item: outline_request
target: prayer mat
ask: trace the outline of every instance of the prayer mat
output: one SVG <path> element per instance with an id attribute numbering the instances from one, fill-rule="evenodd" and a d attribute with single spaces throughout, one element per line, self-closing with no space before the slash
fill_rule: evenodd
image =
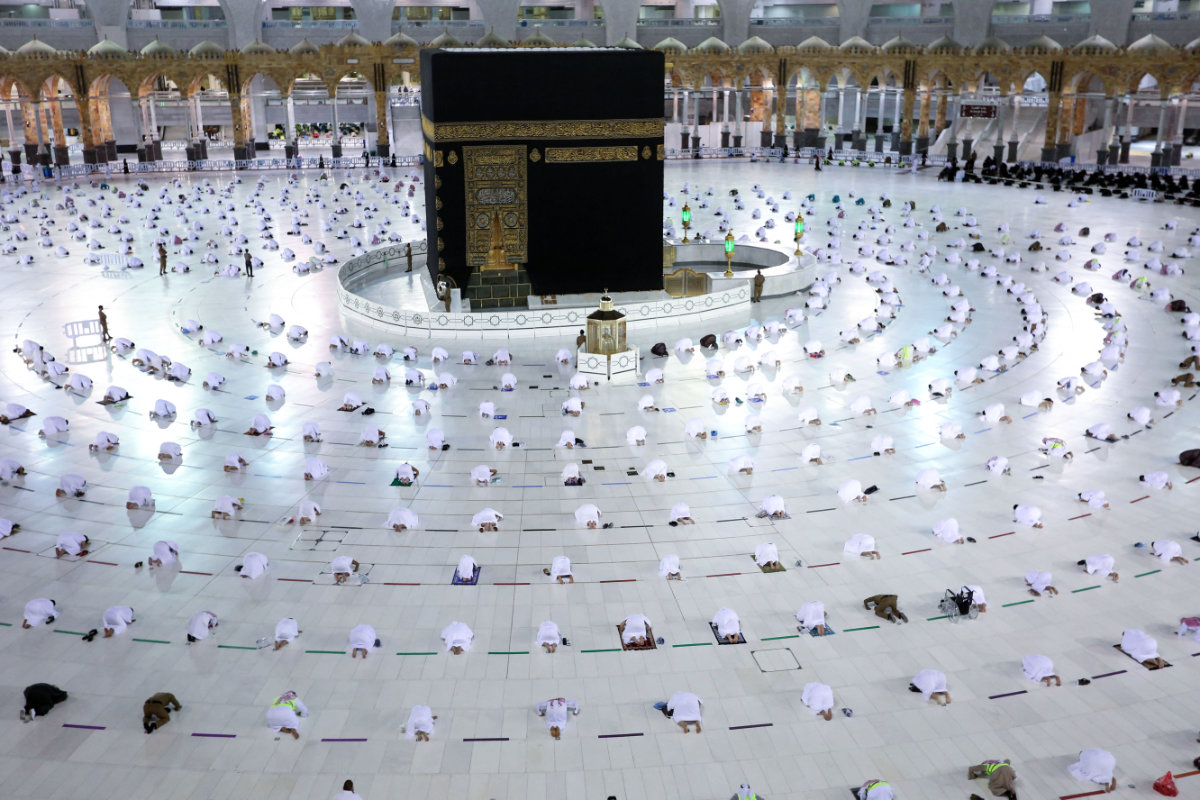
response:
<path id="1" fill-rule="evenodd" d="M 647 635 L 647 644 L 643 646 L 637 646 L 633 644 L 626 644 L 623 639 L 622 635 L 623 631 L 623 623 L 617 625 L 618 637 L 623 650 L 631 651 L 646 650 L 653 650 L 657 649 L 656 641 L 651 626 L 646 625 Z"/>
<path id="2" fill-rule="evenodd" d="M 746 640 L 743 633 L 739 631 L 737 641 L 733 642 L 730 642 L 718 634 L 717 626 L 710 622 L 710 628 L 719 645 L 738 644 L 745 644 Z"/>
<path id="3" fill-rule="evenodd" d="M 1121 648 L 1120 644 L 1117 644 L 1112 647 L 1118 651 L 1136 661 L 1136 659 Z M 1139 661 L 1138 663 L 1148 670 L 1153 671 L 1160 669 L 1164 667 L 1150 666 Z M 1164 662 L 1165 667 L 1169 667 L 1174 666 L 1168 662 Z"/>
<path id="4" fill-rule="evenodd" d="M 452 578 L 451 585 L 477 585 L 482 567 L 476 564 L 471 579 L 467 580 L 463 580 L 457 575 L 457 570 L 453 573 Z"/>

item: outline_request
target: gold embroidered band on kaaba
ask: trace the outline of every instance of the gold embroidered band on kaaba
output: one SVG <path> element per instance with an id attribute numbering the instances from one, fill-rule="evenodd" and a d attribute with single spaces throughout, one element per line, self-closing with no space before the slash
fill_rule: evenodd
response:
<path id="1" fill-rule="evenodd" d="M 422 128 L 425 138 L 435 142 L 493 141 L 499 139 L 589 139 L 656 138 L 662 137 L 664 132 L 664 118 L 633 119 L 530 121 L 452 122 L 435 123 L 422 115 Z"/>
<path id="2" fill-rule="evenodd" d="M 547 164 L 558 163 L 615 162 L 623 162 L 636 161 L 638 157 L 638 150 L 636 146 L 612 146 L 608 147 L 594 147 L 546 148 L 545 159 Z"/>

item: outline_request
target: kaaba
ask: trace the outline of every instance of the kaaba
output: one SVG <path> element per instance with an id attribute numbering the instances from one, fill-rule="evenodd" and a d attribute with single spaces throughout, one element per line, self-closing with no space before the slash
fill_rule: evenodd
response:
<path id="1" fill-rule="evenodd" d="M 662 289 L 662 199 L 663 184 L 663 55 L 657 52 L 616 49 L 427 49 L 421 53 L 422 119 L 430 276 L 436 283 L 447 275 L 460 288 L 483 281 L 496 284 L 505 264 L 514 271 L 508 282 L 523 282 L 500 290 L 464 291 L 475 309 L 525 306 L 526 296 Z"/>

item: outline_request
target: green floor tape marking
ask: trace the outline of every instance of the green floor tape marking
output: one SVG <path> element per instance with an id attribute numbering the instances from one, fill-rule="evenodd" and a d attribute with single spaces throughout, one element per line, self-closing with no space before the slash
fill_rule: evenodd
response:
<path id="1" fill-rule="evenodd" d="M 1099 588 L 1102 586 L 1098 585 L 1093 585 L 1095 586 L 1085 587 L 1080 589 L 1072 590 L 1072 593 L 1077 593 Z"/>
<path id="2" fill-rule="evenodd" d="M 396 655 L 403 656 L 433 656 L 437 655 L 437 651 L 425 651 L 419 652 L 413 651 L 415 652 L 397 652 Z"/>
<path id="3" fill-rule="evenodd" d="M 495 655 L 508 655 L 529 654 L 530 651 L 488 651 L 488 654 Z"/>
<path id="4" fill-rule="evenodd" d="M 169 644 L 172 642 L 165 640 L 159 640 L 140 638 L 133 638 L 132 641 L 139 642 L 150 643 L 154 643 Z"/>
<path id="5" fill-rule="evenodd" d="M 779 636 L 771 637 L 765 637 L 760 641 L 771 641 L 787 639 L 799 638 L 799 634 L 792 634 L 790 635 Z"/>
<path id="6" fill-rule="evenodd" d="M 12 625 L 12 623 L 8 623 L 0 622 L 0 626 L 11 627 Z"/>
<path id="7" fill-rule="evenodd" d="M 704 646 L 708 646 L 714 644 L 711 642 L 702 642 L 698 643 L 694 643 L 674 644 L 671 646 L 677 648 L 681 647 Z"/>
<path id="8" fill-rule="evenodd" d="M 929 618 L 927 618 L 927 621 L 933 621 L 943 619 L 948 619 L 950 615 L 940 615 L 942 616 L 937 616 Z"/>
<path id="9" fill-rule="evenodd" d="M 1147 572 L 1136 575 L 1133 577 L 1138 578 L 1158 573 L 1162 571 L 1161 569 L 1157 569 Z"/>
<path id="10" fill-rule="evenodd" d="M 621 652 L 621 648 L 604 648 L 600 649 L 586 649 L 579 651 L 582 653 L 590 653 L 613 652 Z"/>
<path id="11" fill-rule="evenodd" d="M 1034 599 L 1026 599 L 1028 600 L 1017 601 L 1012 603 L 1002 604 L 1002 607 L 1009 607 L 1024 604 L 1030 603 L 1034 602 Z"/>
<path id="12" fill-rule="evenodd" d="M 847 629 L 843 629 L 843 633 L 874 629 L 877 629 L 881 626 L 877 625 L 867 626 Z"/>
<path id="13" fill-rule="evenodd" d="M 306 650 L 305 653 L 316 654 L 337 654 L 344 655 L 346 651 L 342 650 Z"/>
<path id="14" fill-rule="evenodd" d="M 218 645 L 218 649 L 228 649 L 251 650 L 256 650 L 260 648 L 246 646 L 221 645 Z"/>
<path id="15" fill-rule="evenodd" d="M 56 629 L 51 629 L 56 633 L 68 634 L 69 635 L 83 636 L 85 634 L 82 632 L 70 631 L 66 630 Z"/>

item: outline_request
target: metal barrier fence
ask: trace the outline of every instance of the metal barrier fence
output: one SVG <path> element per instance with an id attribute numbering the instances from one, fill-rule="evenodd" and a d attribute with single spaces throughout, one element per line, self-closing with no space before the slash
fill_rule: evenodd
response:
<path id="1" fill-rule="evenodd" d="M 1173 177 L 1186 177 L 1190 180 L 1200 179 L 1200 168 L 1187 168 L 1179 166 L 1161 167 L 1140 166 L 1127 164 L 1105 165 L 1078 162 L 1072 163 L 1063 163 L 1056 161 L 1019 161 L 1018 165 L 1025 168 L 1034 169 L 1040 166 L 1044 169 L 1061 169 L 1089 172 L 1097 169 L 1107 174 L 1111 173 L 1124 174 L 1148 174 L 1169 175 Z"/>

